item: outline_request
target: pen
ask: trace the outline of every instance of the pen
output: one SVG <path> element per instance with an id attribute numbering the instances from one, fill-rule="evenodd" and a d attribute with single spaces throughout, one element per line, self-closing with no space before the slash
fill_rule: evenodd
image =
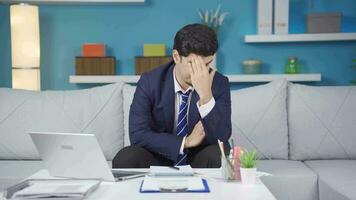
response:
<path id="1" fill-rule="evenodd" d="M 181 170 L 177 167 L 175 166 L 169 166 L 169 168 L 177 170 Z"/>
<path id="2" fill-rule="evenodd" d="M 231 162 L 227 159 L 225 154 L 224 149 L 223 142 L 221 142 L 218 138 L 218 145 L 220 149 L 222 155 L 221 155 L 223 159 L 225 159 L 228 164 L 232 170 L 234 169 Z"/>
<path id="3" fill-rule="evenodd" d="M 122 177 L 117 178 L 118 181 L 122 181 L 136 178 L 144 177 L 146 174 L 139 174 L 130 176 Z"/>
<path id="4" fill-rule="evenodd" d="M 225 153 L 223 148 L 223 144 L 218 138 L 218 145 L 221 152 L 221 156 L 224 158 L 226 158 Z"/>
<path id="5" fill-rule="evenodd" d="M 235 139 L 231 138 L 231 148 L 233 149 L 233 153 L 234 153 L 234 149 L 235 145 L 234 140 Z"/>

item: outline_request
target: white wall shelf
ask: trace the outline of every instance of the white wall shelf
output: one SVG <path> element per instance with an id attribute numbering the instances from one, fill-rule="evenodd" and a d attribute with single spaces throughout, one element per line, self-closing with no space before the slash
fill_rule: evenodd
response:
<path id="1" fill-rule="evenodd" d="M 0 0 L 0 3 L 12 4 L 15 3 L 22 3 L 41 4 L 141 4 L 145 3 L 145 0 Z"/>
<path id="2" fill-rule="evenodd" d="M 289 42 L 310 42 L 331 41 L 347 41 L 356 40 L 356 33 L 321 33 L 319 34 L 299 34 L 273 35 L 246 35 L 245 38 L 245 43 L 270 43 Z"/>
<path id="3" fill-rule="evenodd" d="M 253 82 L 268 82 L 279 79 L 285 79 L 289 81 L 296 82 L 316 82 L 321 81 L 321 74 L 259 74 L 255 75 L 227 75 L 230 83 Z M 89 83 L 112 83 L 121 81 L 128 83 L 137 83 L 140 76 L 134 75 L 128 75 L 106 76 L 79 76 L 73 75 L 69 77 L 69 82 L 72 83 L 82 84 Z"/>

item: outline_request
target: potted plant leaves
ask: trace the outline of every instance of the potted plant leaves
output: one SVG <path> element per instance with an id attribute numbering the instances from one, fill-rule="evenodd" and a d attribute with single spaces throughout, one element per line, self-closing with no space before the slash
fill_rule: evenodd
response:
<path id="1" fill-rule="evenodd" d="M 198 9 L 198 13 L 201 20 L 201 23 L 211 28 L 212 28 L 217 34 L 219 29 L 222 25 L 226 16 L 228 15 L 228 12 L 222 12 L 221 14 L 221 7 L 219 4 L 216 10 L 210 10 L 212 11 L 206 10 L 204 11 L 200 9 Z"/>
<path id="2" fill-rule="evenodd" d="M 240 170 L 241 176 L 241 180 L 243 184 L 254 184 L 256 179 L 256 171 L 257 173 L 256 167 L 256 163 L 258 159 L 258 156 L 256 150 L 246 150 L 246 149 L 240 153 L 240 161 L 241 165 Z"/>
<path id="3" fill-rule="evenodd" d="M 217 6 L 216 10 L 204 10 L 198 9 L 197 11 L 201 21 L 201 24 L 203 24 L 209 27 L 214 30 L 218 37 L 218 32 L 221 26 L 222 26 L 226 16 L 230 13 L 226 12 L 221 12 L 221 7 L 219 4 L 218 7 Z M 217 54 L 214 54 L 214 58 L 212 64 L 211 62 L 211 67 L 216 69 L 217 61 Z"/>

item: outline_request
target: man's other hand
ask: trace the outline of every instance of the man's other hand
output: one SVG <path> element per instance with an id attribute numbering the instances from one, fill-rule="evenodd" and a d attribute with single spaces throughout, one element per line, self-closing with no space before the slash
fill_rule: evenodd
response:
<path id="1" fill-rule="evenodd" d="M 187 148 L 197 147 L 196 146 L 200 145 L 205 137 L 204 127 L 203 126 L 201 121 L 199 121 L 195 126 L 191 134 L 190 135 L 186 137 L 184 146 L 185 150 Z"/>

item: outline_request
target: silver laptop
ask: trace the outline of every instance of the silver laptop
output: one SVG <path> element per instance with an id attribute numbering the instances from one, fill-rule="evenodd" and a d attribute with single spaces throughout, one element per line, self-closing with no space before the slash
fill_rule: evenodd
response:
<path id="1" fill-rule="evenodd" d="M 142 176 L 146 173 L 143 172 L 116 170 L 112 170 L 106 160 L 99 144 L 96 139 L 95 135 L 89 134 L 61 133 L 37 132 L 32 132 L 30 135 L 45 165 L 51 176 L 69 178 L 99 178 L 108 181 L 117 181 Z"/>

